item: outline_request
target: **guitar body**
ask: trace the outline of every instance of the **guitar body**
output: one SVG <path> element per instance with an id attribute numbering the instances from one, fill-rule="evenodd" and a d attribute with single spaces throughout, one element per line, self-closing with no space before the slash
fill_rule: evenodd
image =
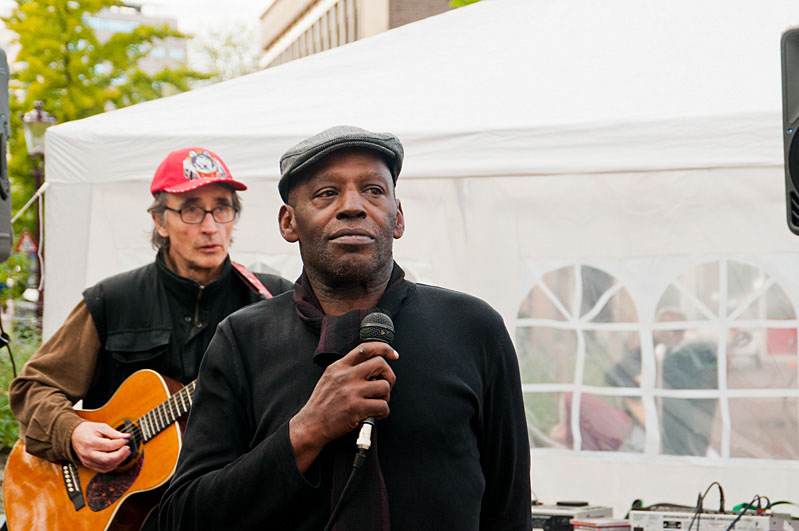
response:
<path id="1" fill-rule="evenodd" d="M 6 464 L 3 492 L 9 531 L 46 530 L 138 530 L 151 510 L 157 505 L 163 490 L 174 472 L 181 447 L 181 431 L 179 423 L 172 423 L 142 445 L 138 457 L 129 465 L 104 475 L 77 464 L 80 487 L 86 504 L 77 510 L 67 491 L 61 465 L 28 454 L 21 440 L 16 443 Z M 81 417 L 91 422 L 104 422 L 118 429 L 127 420 L 134 423 L 141 417 L 169 399 L 171 395 L 181 389 L 181 385 L 150 370 L 141 370 L 130 376 L 103 407 L 93 410 L 76 410 Z"/>

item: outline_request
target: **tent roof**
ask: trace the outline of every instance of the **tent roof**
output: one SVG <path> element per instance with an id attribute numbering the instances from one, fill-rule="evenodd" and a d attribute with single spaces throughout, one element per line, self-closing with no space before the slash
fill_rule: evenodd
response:
<path id="1" fill-rule="evenodd" d="M 779 41 L 781 32 L 799 20 L 799 2 L 784 0 L 719 2 L 614 0 L 597 5 L 583 0 L 488 0 L 351 44 L 224 83 L 51 128 L 48 132 L 48 179 L 54 182 L 102 182 L 148 178 L 166 151 L 188 144 L 205 145 L 220 153 L 239 177 L 277 179 L 279 155 L 297 140 L 339 122 L 397 133 L 406 145 L 408 156 L 404 178 L 486 175 L 524 175 L 748 165 L 781 164 L 780 133 Z"/>

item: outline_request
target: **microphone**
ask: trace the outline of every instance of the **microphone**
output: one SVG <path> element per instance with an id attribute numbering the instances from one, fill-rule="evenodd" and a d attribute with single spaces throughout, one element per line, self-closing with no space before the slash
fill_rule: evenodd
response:
<path id="1" fill-rule="evenodd" d="M 375 312 L 367 315 L 362 321 L 359 334 L 361 342 L 380 341 L 390 345 L 393 341 L 395 334 L 394 326 L 390 317 L 384 313 L 379 312 Z"/>
<path id="2" fill-rule="evenodd" d="M 359 335 L 361 342 L 378 341 L 391 345 L 394 339 L 395 332 L 392 320 L 388 315 L 380 312 L 374 312 L 366 316 L 361 323 Z M 371 436 L 375 421 L 374 417 L 369 417 L 363 421 L 355 446 L 364 451 L 368 450 L 371 446 Z"/>

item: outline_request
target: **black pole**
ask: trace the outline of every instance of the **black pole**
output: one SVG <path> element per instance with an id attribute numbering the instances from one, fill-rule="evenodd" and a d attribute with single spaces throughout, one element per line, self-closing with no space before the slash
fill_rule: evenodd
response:
<path id="1" fill-rule="evenodd" d="M 38 321 L 37 326 L 41 331 L 43 315 L 44 291 L 43 280 L 44 240 L 42 237 L 42 221 L 43 194 L 37 200 L 36 208 L 35 229 L 35 239 L 37 246 L 37 255 L 36 259 L 37 269 L 36 281 L 38 286 L 41 286 L 36 304 L 35 314 Z M 44 166 L 45 162 L 43 154 L 32 154 L 31 157 L 34 167 L 30 174 L 34 179 L 34 194 L 38 191 L 43 184 L 45 175 L 44 170 Z"/>

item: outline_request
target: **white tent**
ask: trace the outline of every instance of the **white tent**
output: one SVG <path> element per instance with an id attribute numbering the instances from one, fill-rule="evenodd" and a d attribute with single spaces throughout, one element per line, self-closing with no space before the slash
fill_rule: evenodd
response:
<path id="1" fill-rule="evenodd" d="M 799 242 L 785 226 L 781 145 L 779 43 L 781 32 L 799 21 L 799 4 L 792 0 L 735 1 L 647 0 L 495 0 L 460 9 L 317 55 L 225 83 L 52 128 L 47 132 L 46 271 L 45 335 L 51 334 L 78 300 L 82 289 L 103 277 L 151 261 L 148 181 L 161 158 L 172 149 L 196 144 L 216 151 L 250 188 L 244 195 L 245 211 L 235 233 L 234 258 L 245 264 L 262 264 L 293 280 L 301 267 L 296 248 L 282 241 L 276 228 L 278 160 L 283 151 L 298 140 L 337 123 L 395 132 L 406 146 L 406 163 L 398 187 L 409 229 L 396 246 L 396 258 L 414 279 L 466 291 L 488 300 L 503 315 L 520 353 L 533 449 L 533 489 L 544 502 L 578 498 L 615 507 L 618 517 L 634 498 L 690 504 L 711 481 L 720 480 L 730 500 L 749 500 L 755 494 L 799 501 L 797 452 L 799 405 L 795 342 L 799 301 Z M 677 304 L 683 331 L 714 340 L 718 378 L 710 390 L 663 390 L 654 332 L 666 328 L 656 316 Z M 578 399 L 564 406 L 563 396 L 570 391 L 617 399 L 634 394 L 646 411 L 644 440 L 635 451 L 600 451 L 587 445 Z M 695 457 L 661 455 L 663 399 L 715 399 L 710 447 Z M 624 344 L 637 340 L 642 354 L 639 388 L 610 389 L 590 374 L 619 360 Z M 771 449 L 759 431 L 740 404 L 772 405 L 779 401 L 784 445 Z M 560 417 L 568 409 L 572 451 L 558 448 L 545 415 L 536 405 L 557 396 Z M 747 361 L 778 368 L 785 381 L 741 384 Z M 749 331 L 751 353 L 731 339 L 729 330 Z M 566 358 L 569 371 L 549 371 Z M 536 340 L 550 347 L 539 360 Z M 542 341 L 542 330 L 563 340 Z"/>

